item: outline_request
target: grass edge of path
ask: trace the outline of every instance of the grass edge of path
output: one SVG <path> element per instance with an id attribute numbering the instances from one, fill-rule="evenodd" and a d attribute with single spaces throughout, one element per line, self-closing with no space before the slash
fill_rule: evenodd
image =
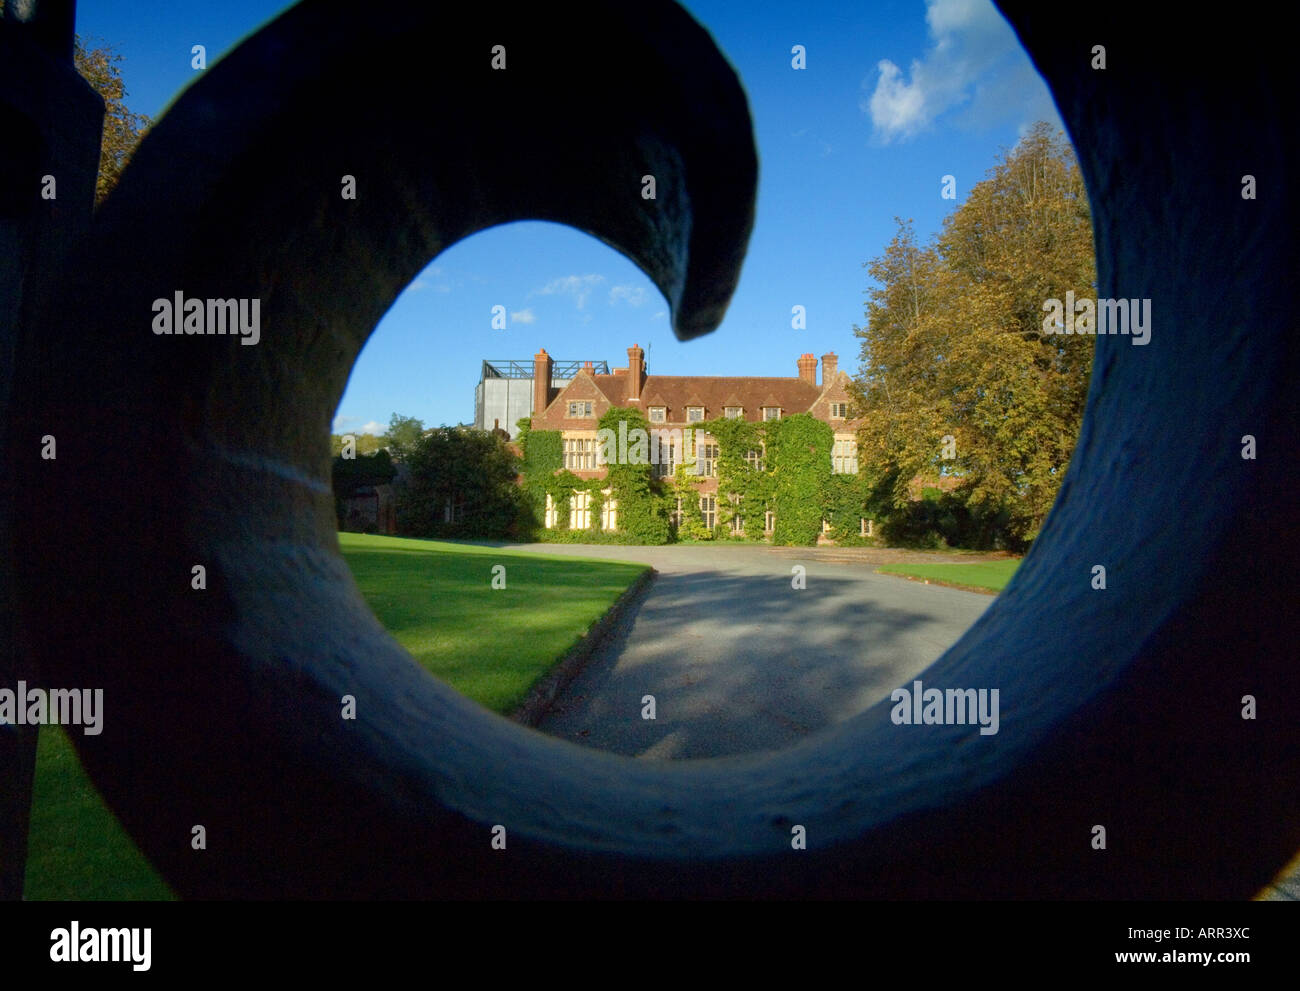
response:
<path id="1" fill-rule="evenodd" d="M 1018 568 L 1022 559 L 1007 559 L 983 562 L 928 564 L 885 564 L 875 569 L 875 573 L 922 583 L 947 587 L 988 595 L 999 595 Z M 974 573 L 963 573 L 963 569 L 980 569 Z M 973 579 L 969 581 L 958 581 L 957 577 Z M 984 581 L 976 581 L 976 577 L 985 577 Z M 992 577 L 987 577 L 991 571 Z"/>

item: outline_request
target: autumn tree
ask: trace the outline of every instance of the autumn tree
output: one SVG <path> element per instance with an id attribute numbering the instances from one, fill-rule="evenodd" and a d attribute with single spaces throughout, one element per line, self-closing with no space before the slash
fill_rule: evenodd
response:
<path id="1" fill-rule="evenodd" d="M 100 160 L 96 188 L 96 204 L 101 203 L 115 186 L 129 159 L 151 122 L 147 116 L 131 112 L 125 104 L 126 91 L 119 66 L 123 58 L 110 45 L 87 49 L 79 36 L 75 39 L 74 64 L 76 69 L 104 100 L 105 108 L 101 141 Z"/>
<path id="2" fill-rule="evenodd" d="M 933 480 L 946 473 L 961 479 L 953 498 L 969 511 L 1002 516 L 1010 544 L 1032 541 L 1054 500 L 1079 432 L 1094 344 L 1090 337 L 1043 334 L 1044 300 L 1095 294 L 1095 269 L 1089 204 L 1074 154 L 1064 136 L 1041 122 L 974 187 L 967 201 L 945 220 L 942 233 L 927 246 L 918 246 L 910 221 L 904 222 L 882 256 L 865 265 L 879 286 L 868 293 L 867 326 L 854 331 L 862 340 L 862 369 L 855 383 L 855 402 L 866 422 L 859 438 L 859 462 L 893 507 L 903 509 L 916 497 L 915 479 Z"/>

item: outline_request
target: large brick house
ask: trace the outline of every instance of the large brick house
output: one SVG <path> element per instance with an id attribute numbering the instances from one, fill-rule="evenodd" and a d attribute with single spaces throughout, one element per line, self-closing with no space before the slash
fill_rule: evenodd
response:
<path id="1" fill-rule="evenodd" d="M 716 441 L 695 426 L 704 421 L 725 417 L 757 421 L 778 419 L 805 412 L 829 424 L 834 434 L 833 472 L 857 473 L 856 431 L 861 421 L 849 419 L 849 376 L 838 368 L 834 352 L 822 356 L 820 385 L 815 355 L 806 352 L 796 361 L 797 375 L 781 377 L 665 376 L 648 374 L 643 349 L 636 345 L 627 349 L 628 364 L 601 375 L 587 362 L 562 388 L 552 385 L 552 358 L 543 348 L 533 360 L 532 429 L 561 432 L 565 467 L 584 480 L 601 479 L 608 472 L 599 459 L 598 421 L 613 406 L 638 408 L 652 429 L 674 437 L 677 430 L 690 439 L 683 452 L 676 442 L 665 442 L 654 470 L 659 476 L 671 476 L 677 463 L 693 458 L 697 465 L 699 509 L 706 526 L 713 527 L 717 521 L 718 490 Z M 583 529 L 590 525 L 586 493 L 575 493 L 570 510 L 570 526 Z M 601 529 L 617 528 L 617 501 L 608 490 L 602 508 Z M 557 515 L 548 499 L 546 526 L 552 527 Z M 763 530 L 770 533 L 774 522 L 769 512 Z M 870 521 L 862 520 L 863 534 L 870 534 Z"/>

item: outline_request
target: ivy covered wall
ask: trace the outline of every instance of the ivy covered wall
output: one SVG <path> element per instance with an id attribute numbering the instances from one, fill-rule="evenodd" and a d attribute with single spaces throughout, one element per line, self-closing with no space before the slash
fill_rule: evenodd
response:
<path id="1" fill-rule="evenodd" d="M 542 542 L 622 543 L 627 544 L 663 544 L 670 541 L 669 500 L 663 484 L 653 477 L 650 464 L 621 464 L 612 459 L 604 479 L 583 480 L 564 467 L 562 435 L 557 431 L 533 431 L 528 420 L 519 420 L 519 442 L 524 454 L 522 481 L 535 518 L 529 537 Z M 628 436 L 636 429 L 648 431 L 648 426 L 640 410 L 612 407 L 599 419 L 598 430 L 611 430 L 616 438 L 620 432 L 620 422 L 625 422 Z M 576 492 L 587 492 L 589 502 L 588 527 L 580 530 L 571 530 L 571 496 Z M 606 488 L 612 490 L 616 505 L 616 529 L 608 532 L 601 527 Z M 551 497 L 556 513 L 554 528 L 545 528 L 546 495 Z"/>
<path id="2" fill-rule="evenodd" d="M 815 546 L 826 518 L 833 528 L 828 535 L 839 544 L 872 543 L 860 535 L 861 518 L 870 516 L 868 487 L 859 475 L 832 475 L 831 462 L 834 435 L 830 425 L 808 414 L 795 414 L 776 421 L 757 422 L 720 418 L 693 425 L 697 435 L 709 434 L 718 447 L 715 527 L 706 529 L 699 503 L 704 480 L 679 463 L 671 480 L 655 478 L 651 464 L 620 464 L 615 450 L 605 479 L 583 480 L 563 468 L 563 447 L 559 431 L 530 431 L 527 420 L 521 420 L 519 442 L 524 452 L 523 481 L 537 520 L 531 537 L 541 541 L 664 544 L 673 539 L 763 541 L 766 512 L 775 514 L 774 544 Z M 600 420 L 597 428 L 619 434 L 620 423 L 625 423 L 627 436 L 651 428 L 640 410 L 612 407 Z M 590 493 L 589 528 L 579 531 L 569 530 L 570 497 L 574 491 Z M 617 502 L 617 530 L 609 534 L 600 528 L 604 488 L 612 488 Z M 553 529 L 544 528 L 546 495 L 550 493 L 558 514 Z M 672 528 L 669 517 L 680 498 L 682 510 L 680 525 Z M 741 533 L 732 533 L 732 520 L 739 515 L 744 524 Z"/>
<path id="3" fill-rule="evenodd" d="M 776 517 L 772 543 L 807 547 L 817 542 L 831 495 L 840 496 L 840 487 L 831 488 L 831 454 L 834 436 L 830 425 L 808 414 L 795 414 L 778 420 L 759 422 L 720 418 L 704 422 L 698 426 L 716 439 L 719 450 L 718 473 L 719 483 L 717 536 L 743 540 L 763 540 L 765 515 L 770 510 Z M 736 515 L 743 519 L 743 533 L 732 536 L 729 525 Z M 730 493 L 740 497 L 734 505 L 728 498 Z M 860 525 L 856 516 L 852 522 L 855 533 Z"/>

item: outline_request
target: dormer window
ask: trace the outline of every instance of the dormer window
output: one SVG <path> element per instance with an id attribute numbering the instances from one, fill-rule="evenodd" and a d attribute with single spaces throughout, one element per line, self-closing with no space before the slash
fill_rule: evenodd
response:
<path id="1" fill-rule="evenodd" d="M 571 418 L 589 418 L 593 416 L 593 405 L 591 401 L 572 401 L 568 403 L 568 416 Z"/>
<path id="2" fill-rule="evenodd" d="M 848 404 L 842 402 L 836 403 L 834 402 L 830 404 L 830 414 L 832 418 L 843 419 L 847 417 L 848 413 Z"/>
<path id="3" fill-rule="evenodd" d="M 687 406 L 687 422 L 703 422 L 704 418 L 704 407 L 700 406 Z"/>
<path id="4" fill-rule="evenodd" d="M 666 421 L 666 407 L 660 406 L 653 406 L 649 408 L 649 422 L 654 423 L 662 423 Z"/>
<path id="5" fill-rule="evenodd" d="M 779 407 L 763 407 L 763 421 L 772 421 L 781 419 L 782 409 Z"/>
<path id="6" fill-rule="evenodd" d="M 743 416 L 743 407 L 737 406 L 726 406 L 724 409 L 724 417 L 728 419 L 741 419 Z"/>

